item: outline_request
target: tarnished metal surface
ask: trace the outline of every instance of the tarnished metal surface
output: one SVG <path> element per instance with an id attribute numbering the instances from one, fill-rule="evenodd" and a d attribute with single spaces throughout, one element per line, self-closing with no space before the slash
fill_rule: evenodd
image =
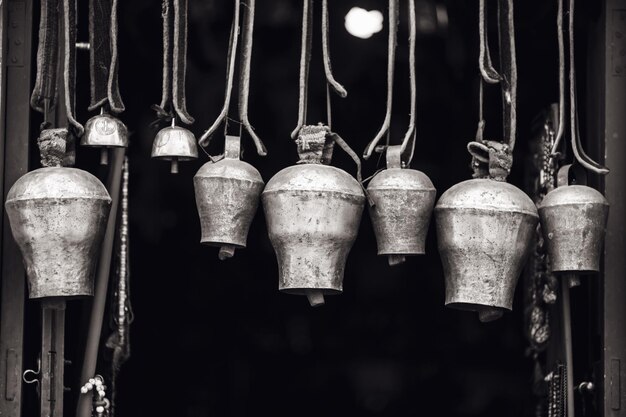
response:
<path id="1" fill-rule="evenodd" d="M 425 253 L 425 242 L 436 195 L 436 191 L 430 179 L 422 172 L 410 169 L 390 168 L 379 173 L 370 182 L 367 189 L 370 197 L 375 205 L 369 207 L 369 211 L 376 237 L 379 255 L 413 255 Z"/>
<path id="2" fill-rule="evenodd" d="M 591 187 L 580 185 L 566 185 L 554 189 L 546 195 L 539 207 L 539 213 L 552 272 L 590 272 L 599 271 L 599 267 L 609 210 L 609 203 L 601 193 Z"/>
<path id="3" fill-rule="evenodd" d="M 276 252 L 279 269 L 279 289 L 288 293 L 307 295 L 312 305 L 323 304 L 322 294 L 336 294 L 342 291 L 343 277 L 347 256 L 356 238 L 365 199 L 361 186 L 355 179 L 344 171 L 334 167 L 318 164 L 304 164 L 289 167 L 276 174 L 268 183 L 262 194 L 262 198 L 270 240 Z"/>
<path id="4" fill-rule="evenodd" d="M 106 113 L 102 113 L 89 119 L 85 125 L 85 131 L 80 143 L 82 146 L 105 147 L 128 147 L 128 134 L 126 126 L 117 118 Z"/>
<path id="5" fill-rule="evenodd" d="M 246 246 L 247 236 L 251 223 L 258 207 L 259 199 L 264 186 L 260 173 L 251 165 L 238 159 L 239 155 L 238 137 L 237 139 L 236 151 L 229 151 L 227 142 L 227 150 L 225 158 L 215 163 L 209 162 L 203 165 L 194 177 L 194 183 L 196 202 L 201 224 L 201 242 L 206 244 L 225 248 L 220 253 L 220 260 L 228 257 L 235 248 L 242 248 Z"/>
<path id="6" fill-rule="evenodd" d="M 93 294 L 94 270 L 111 202 L 108 192 L 99 180 L 88 172 L 72 168 L 51 167 L 34 170 L 21 177 L 10 190 L 5 204 L 13 235 L 22 253 L 28 277 L 29 291 L 30 298 L 65 296 L 84 296 Z"/>
<path id="7" fill-rule="evenodd" d="M 171 173 L 178 173 L 178 161 L 184 161 L 196 159 L 198 155 L 196 140 L 192 132 L 179 126 L 173 125 L 162 129 L 158 132 L 153 143 L 151 157 L 172 162 Z"/>
<path id="8" fill-rule="evenodd" d="M 531 199 L 516 187 L 508 183 L 486 179 L 472 179 L 453 186 L 443 194 L 435 208 L 438 244 L 443 266 L 446 283 L 446 305 L 455 308 L 478 311 L 482 320 L 487 321 L 499 317 L 502 309 L 511 310 L 516 283 L 526 260 L 538 221 L 537 209 Z"/>

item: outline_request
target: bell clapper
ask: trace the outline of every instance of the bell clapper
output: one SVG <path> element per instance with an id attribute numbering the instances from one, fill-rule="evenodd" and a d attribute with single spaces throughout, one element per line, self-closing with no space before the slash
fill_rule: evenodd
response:
<path id="1" fill-rule="evenodd" d="M 388 255 L 388 262 L 389 266 L 395 266 L 403 263 L 407 260 L 405 255 L 398 254 L 394 254 L 392 255 Z"/>
<path id="2" fill-rule="evenodd" d="M 232 258 L 234 256 L 236 248 L 234 245 L 224 245 L 220 247 L 220 248 L 218 256 L 219 260 L 224 260 Z"/>
<path id="3" fill-rule="evenodd" d="M 488 307 L 481 309 L 478 313 L 480 322 L 485 323 L 497 320 L 503 316 L 504 312 L 502 309 L 495 307 Z"/>
<path id="4" fill-rule="evenodd" d="M 178 166 L 178 162 L 179 162 L 177 157 L 173 157 L 171 160 L 171 167 L 170 172 L 173 174 L 177 174 L 179 171 Z"/>
<path id="5" fill-rule="evenodd" d="M 567 280 L 568 288 L 573 288 L 581 285 L 581 281 L 579 276 L 575 274 L 567 274 L 562 278 Z"/>
<path id="6" fill-rule="evenodd" d="M 108 165 L 108 149 L 107 147 L 103 147 L 102 149 L 101 147 L 100 161 L 100 165 Z"/>
<path id="7" fill-rule="evenodd" d="M 322 291 L 317 289 L 308 289 L 304 291 L 306 295 L 311 307 L 317 307 L 321 306 L 325 304 L 324 296 Z"/>

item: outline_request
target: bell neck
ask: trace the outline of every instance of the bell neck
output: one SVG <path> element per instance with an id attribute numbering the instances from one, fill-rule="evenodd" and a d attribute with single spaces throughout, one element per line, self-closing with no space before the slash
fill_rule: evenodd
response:
<path id="1" fill-rule="evenodd" d="M 240 158 L 241 147 L 240 142 L 240 136 L 226 135 L 225 138 L 224 159 L 239 160 Z"/>
<path id="2" fill-rule="evenodd" d="M 319 125 L 303 126 L 298 135 L 296 141 L 299 158 L 298 164 L 322 164 L 327 165 L 331 162 L 334 144 L 334 140 L 330 136 L 330 130 L 328 126 L 317 124 Z"/>

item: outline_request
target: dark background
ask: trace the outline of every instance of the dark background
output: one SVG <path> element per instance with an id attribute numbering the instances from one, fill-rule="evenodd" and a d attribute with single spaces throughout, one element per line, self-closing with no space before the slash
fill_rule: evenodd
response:
<path id="1" fill-rule="evenodd" d="M 132 357 L 123 367 L 118 384 L 118 416 L 403 416 L 416 415 L 459 416 L 533 416 L 531 389 L 533 368 L 524 334 L 521 289 L 517 291 L 514 311 L 493 323 L 481 324 L 474 314 L 443 308 L 443 278 L 433 226 L 429 232 L 426 256 L 411 258 L 404 264 L 390 269 L 385 258 L 376 256 L 375 240 L 368 215 L 364 214 L 359 235 L 348 260 L 342 296 L 328 297 L 325 307 L 310 309 L 306 298 L 278 293 L 276 260 L 267 235 L 262 209 L 257 214 L 248 237 L 248 247 L 226 263 L 217 259 L 217 249 L 199 245 L 200 231 L 191 177 L 207 159 L 202 152 L 198 161 L 182 163 L 179 175 L 170 175 L 169 164 L 150 159 L 155 116 L 150 106 L 161 101 L 161 6 L 159 0 L 120 1 L 120 85 L 127 110 L 121 117 L 131 130 L 130 170 L 131 289 L 135 320 L 131 329 Z M 418 0 L 417 81 L 417 148 L 412 167 L 428 174 L 440 194 L 452 185 L 471 177 L 465 144 L 474 137 L 478 110 L 478 1 L 430 1 Z M 297 121 L 301 2 L 290 0 L 258 0 L 252 63 L 250 119 L 269 150 L 267 158 L 258 157 L 247 135 L 243 137 L 244 159 L 259 169 L 265 181 L 298 158 L 289 135 Z M 347 99 L 333 98 L 333 127 L 360 155 L 384 119 L 386 88 L 387 21 L 383 31 L 366 40 L 353 37 L 344 29 L 344 16 L 352 6 L 383 10 L 386 2 L 371 0 L 330 1 L 331 51 L 335 76 L 349 91 Z M 532 118 L 557 98 L 556 2 L 529 0 L 515 2 L 519 84 L 517 161 L 509 181 L 521 187 Z M 198 137 L 216 119 L 223 101 L 227 43 L 232 14 L 232 1 L 190 0 L 187 79 L 188 108 L 197 121 L 190 128 Z M 392 138 L 398 144 L 408 124 L 408 30 L 406 3 L 402 1 Z M 315 25 L 308 122 L 325 121 L 325 102 L 319 26 Z M 86 122 L 89 88 L 88 53 L 78 52 L 78 106 L 80 119 Z M 500 138 L 500 88 L 487 87 L 487 137 Z M 578 1 L 579 60 L 584 60 L 586 17 L 594 17 L 596 4 Z M 97 166 L 98 151 L 78 149 L 78 165 L 104 176 L 106 170 Z M 75 323 L 68 329 L 68 339 L 83 337 L 78 322 L 85 319 L 86 308 L 73 304 L 68 313 Z M 354 173 L 354 163 L 338 149 L 332 164 Z M 374 157 L 364 164 L 364 176 L 370 176 L 380 165 Z M 492 48 L 497 49 L 496 19 L 489 22 Z M 217 135 L 208 152 L 222 153 L 221 135 Z M 82 17 L 78 40 L 87 41 L 86 19 Z M 81 343 L 69 343 L 68 356 L 77 356 Z M 75 392 L 67 396 L 72 411 Z M 487 2 L 494 17 L 496 2 Z M 81 368 L 75 364 L 68 379 Z M 578 78 L 585 77 L 583 64 Z"/>

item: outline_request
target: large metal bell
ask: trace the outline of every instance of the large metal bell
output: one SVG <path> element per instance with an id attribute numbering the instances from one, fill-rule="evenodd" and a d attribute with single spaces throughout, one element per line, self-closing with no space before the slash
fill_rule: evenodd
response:
<path id="1" fill-rule="evenodd" d="M 516 285 L 530 250 L 531 244 L 538 221 L 537 209 L 531 199 L 518 188 L 505 182 L 488 179 L 472 179 L 454 185 L 441 196 L 435 208 L 438 245 L 444 271 L 446 288 L 445 305 L 453 308 L 477 311 L 482 322 L 499 318 L 505 310 L 511 310 Z"/>
<path id="2" fill-rule="evenodd" d="M 315 132 L 301 134 L 298 143 L 301 164 L 285 168 L 271 178 L 262 194 L 262 199 L 270 241 L 275 249 L 279 270 L 279 290 L 291 294 L 306 295 L 313 307 L 324 303 L 324 295 L 342 293 L 344 271 L 348 254 L 356 238 L 364 205 L 365 197 L 359 182 L 345 171 L 321 163 L 322 159 L 329 161 L 329 152 L 322 156 L 322 149 L 330 147 L 324 144 L 324 132 L 320 132 L 321 137 L 315 137 Z M 315 131 L 318 126 L 304 126 L 303 131 Z M 316 150 L 307 153 L 312 147 Z"/>
<path id="3" fill-rule="evenodd" d="M 175 119 L 173 119 L 171 126 L 161 129 L 157 134 L 153 143 L 151 157 L 153 158 L 171 161 L 171 173 L 178 173 L 178 162 L 197 159 L 198 155 L 196 140 L 194 134 L 187 129 L 175 125 Z"/>
<path id="4" fill-rule="evenodd" d="M 539 214 L 552 272 L 598 272 L 608 216 L 609 204 L 605 197 L 598 191 L 590 187 L 582 185 L 565 185 L 556 188 L 548 193 L 539 206 Z"/>
<path id="5" fill-rule="evenodd" d="M 107 113 L 101 112 L 102 113 L 89 119 L 85 125 L 85 131 L 80 143 L 82 146 L 93 147 L 101 147 L 101 164 L 106 165 L 108 162 L 108 148 L 115 147 L 128 147 L 128 132 L 126 127 L 118 118 L 114 117 Z"/>
<path id="6" fill-rule="evenodd" d="M 424 254 L 426 237 L 436 196 L 436 191 L 428 176 L 417 170 L 401 168 L 400 151 L 400 146 L 392 146 L 387 149 L 387 168 L 375 176 L 370 182 L 367 189 L 368 194 L 373 205 L 368 206 L 376 237 L 379 255 L 387 255 L 390 266 L 404 261 L 405 256 L 412 255 Z"/>
<path id="7" fill-rule="evenodd" d="M 27 274 L 30 298 L 87 296 L 93 294 L 93 278 L 99 250 L 106 226 L 111 200 L 105 187 L 96 177 L 85 171 L 73 168 L 59 167 L 48 167 L 35 170 L 24 175 L 9 190 L 5 205 L 13 235 L 21 251 Z"/>
<path id="8" fill-rule="evenodd" d="M 240 151 L 240 137 L 226 136 L 224 158 L 216 162 L 208 162 L 201 167 L 194 178 L 194 183 L 196 202 L 201 224 L 201 243 L 221 247 L 218 258 L 223 259 L 232 257 L 236 248 L 245 248 L 250 225 L 258 207 L 259 199 L 264 183 L 259 172 L 251 165 L 239 159 Z"/>

